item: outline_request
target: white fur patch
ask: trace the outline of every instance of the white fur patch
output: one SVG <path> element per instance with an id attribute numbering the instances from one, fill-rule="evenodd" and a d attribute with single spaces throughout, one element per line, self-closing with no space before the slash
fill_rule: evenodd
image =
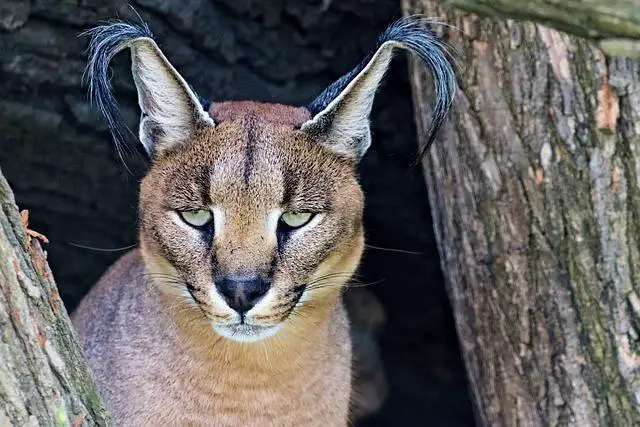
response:
<path id="1" fill-rule="evenodd" d="M 283 213 L 281 209 L 274 209 L 268 214 L 266 222 L 266 231 L 268 236 L 275 236 L 276 234 L 279 221 L 282 214 Z"/>
<path id="2" fill-rule="evenodd" d="M 222 236 L 224 229 L 225 221 L 224 210 L 217 206 L 212 207 L 214 226 L 214 236 Z"/>
<path id="3" fill-rule="evenodd" d="M 243 324 L 239 324 L 235 325 L 225 325 L 227 326 L 212 325 L 213 330 L 220 335 L 226 338 L 237 342 L 248 343 L 260 341 L 271 337 L 281 330 L 281 325 L 270 326 L 266 327 Z"/>

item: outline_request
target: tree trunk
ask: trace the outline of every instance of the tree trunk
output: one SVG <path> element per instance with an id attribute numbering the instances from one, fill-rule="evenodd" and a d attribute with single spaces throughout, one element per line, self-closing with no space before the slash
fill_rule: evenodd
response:
<path id="1" fill-rule="evenodd" d="M 0 426 L 102 426 L 110 424 L 101 399 L 98 394 L 65 308 L 61 300 L 43 251 L 37 239 L 29 236 L 18 214 L 13 195 L 5 179 L 0 172 Z"/>
<path id="2" fill-rule="evenodd" d="M 446 28 L 450 44 L 460 53 L 461 85 L 451 123 L 423 161 L 439 252 L 475 403 L 478 424 L 495 426 L 640 426 L 640 61 L 605 56 L 588 42 L 537 24 L 487 19 L 443 9 L 433 0 L 403 0 L 405 13 L 425 13 L 464 31 Z M 420 64 L 411 66 L 417 122 L 421 134 L 427 129 L 430 106 L 428 77 Z"/>

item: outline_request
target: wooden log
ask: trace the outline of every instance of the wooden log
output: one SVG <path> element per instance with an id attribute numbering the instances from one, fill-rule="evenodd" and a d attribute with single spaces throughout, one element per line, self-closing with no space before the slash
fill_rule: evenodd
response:
<path id="1" fill-rule="evenodd" d="M 461 88 L 451 121 L 423 161 L 438 246 L 475 405 L 478 424 L 496 426 L 640 426 L 640 61 L 608 56 L 586 41 L 538 24 L 484 18 L 443 8 L 434 0 L 402 0 L 405 14 L 423 13 L 459 28 L 465 33 L 444 26 L 440 30 L 459 54 Z M 431 109 L 430 78 L 420 64 L 410 61 L 416 118 L 420 134 L 426 132 Z M 597 2 L 543 2 L 548 4 L 593 3 Z"/>
<path id="2" fill-rule="evenodd" d="M 9 185 L 0 172 L 0 426 L 102 426 L 111 425 L 101 398 L 97 392 L 91 375 L 66 310 L 61 300 L 49 266 L 38 239 L 47 239 L 26 229 L 26 211 L 20 216 Z"/>

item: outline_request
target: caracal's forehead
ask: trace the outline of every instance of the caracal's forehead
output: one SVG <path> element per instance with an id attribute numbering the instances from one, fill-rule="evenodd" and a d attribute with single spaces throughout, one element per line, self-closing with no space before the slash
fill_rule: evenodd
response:
<path id="1" fill-rule="evenodd" d="M 210 132 L 210 139 L 197 142 L 203 152 L 209 144 L 216 147 L 206 161 L 205 167 L 208 168 L 211 198 L 213 203 L 222 202 L 231 203 L 235 201 L 245 204 L 252 200 L 254 204 L 262 204 L 268 202 L 277 203 L 284 199 L 285 180 L 292 165 L 288 160 L 289 145 L 283 141 L 289 139 L 291 143 L 296 144 L 292 137 L 293 132 L 280 129 L 281 126 L 270 124 L 253 115 L 234 121 L 221 123 Z"/>
<path id="2" fill-rule="evenodd" d="M 280 207 L 296 210 L 314 210 L 321 211 L 329 209 L 336 192 L 355 183 L 353 165 L 320 146 L 311 137 L 296 129 L 295 125 L 270 122 L 258 115 L 248 114 L 237 118 L 219 123 L 213 128 L 203 129 L 192 142 L 163 161 L 160 165 L 170 207 L 176 209 L 191 209 L 199 206 L 218 205 L 271 209 Z"/>

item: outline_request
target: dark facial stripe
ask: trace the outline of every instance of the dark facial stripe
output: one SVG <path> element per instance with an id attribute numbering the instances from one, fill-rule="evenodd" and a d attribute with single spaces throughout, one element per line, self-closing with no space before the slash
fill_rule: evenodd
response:
<path id="1" fill-rule="evenodd" d="M 277 251 L 280 258 L 282 258 L 284 254 L 284 250 L 287 243 L 290 237 L 291 232 L 287 232 L 277 231 Z"/>
<path id="2" fill-rule="evenodd" d="M 244 163 L 244 180 L 247 185 L 252 175 L 254 165 L 254 158 L 255 144 L 257 143 L 256 124 L 257 117 L 253 116 L 247 116 L 245 123 L 244 134 L 245 140 Z"/>
<path id="3" fill-rule="evenodd" d="M 203 304 L 203 302 L 199 300 L 198 296 L 197 295 L 197 289 L 192 285 L 188 282 L 185 282 L 186 287 L 188 291 L 192 297 L 194 301 L 200 304 Z"/>
<path id="4" fill-rule="evenodd" d="M 291 306 L 285 311 L 285 315 L 282 317 L 288 317 L 294 310 L 298 304 L 306 288 L 306 285 L 302 285 L 300 286 L 296 286 L 296 288 L 294 288 L 294 294 L 293 299 L 291 303 Z"/>
<path id="5" fill-rule="evenodd" d="M 294 193 L 298 187 L 300 179 L 298 172 L 292 168 L 284 168 L 283 172 L 283 188 L 281 204 L 283 206 L 289 206 L 291 203 L 295 195 Z"/>
<path id="6" fill-rule="evenodd" d="M 211 172 L 209 168 L 204 166 L 197 177 L 197 184 L 199 189 L 202 202 L 204 206 L 208 206 L 212 203 L 210 191 L 211 191 Z"/>

